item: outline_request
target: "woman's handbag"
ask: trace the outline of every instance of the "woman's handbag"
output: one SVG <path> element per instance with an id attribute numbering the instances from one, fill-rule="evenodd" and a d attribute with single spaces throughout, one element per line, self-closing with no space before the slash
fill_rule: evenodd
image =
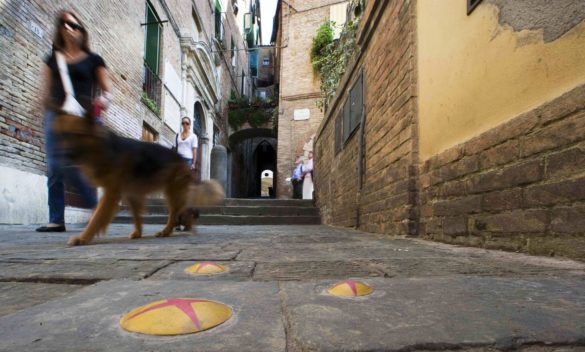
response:
<path id="1" fill-rule="evenodd" d="M 64 56 L 60 52 L 56 51 L 55 52 L 56 59 L 59 71 L 65 94 L 65 100 L 63 105 L 61 108 L 62 111 L 68 114 L 81 117 L 85 117 L 87 112 L 79 103 L 75 98 L 71 81 L 68 71 Z"/>
<path id="2" fill-rule="evenodd" d="M 173 145 L 171 149 L 173 150 L 171 151 L 178 152 L 178 138 L 179 134 L 177 132 L 176 137 L 175 144 Z"/>

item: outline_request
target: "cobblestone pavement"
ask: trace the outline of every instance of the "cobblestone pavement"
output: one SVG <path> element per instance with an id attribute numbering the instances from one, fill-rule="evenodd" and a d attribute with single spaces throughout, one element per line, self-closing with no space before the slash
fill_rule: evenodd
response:
<path id="1" fill-rule="evenodd" d="M 98 238 L 92 246 L 66 247 L 66 239 L 80 229 L 70 228 L 68 233 L 52 234 L 35 233 L 32 226 L 4 226 L 0 227 L 2 238 L 0 246 L 0 351 L 290 351 L 501 351 L 546 352 L 585 351 L 585 263 L 446 245 L 412 239 L 396 238 L 325 226 L 200 226 L 195 233 L 178 233 L 169 238 L 159 239 L 148 235 L 138 240 L 126 239 L 132 228 L 128 225 L 111 225 L 108 236 Z M 160 337 L 126 332 L 119 325 L 120 317 L 134 308 L 156 301 L 174 297 L 205 298 L 224 303 L 233 309 L 234 315 L 225 323 L 202 333 L 170 337 Z M 326 289 L 338 281 L 351 278 L 375 288 L 374 294 L 357 298 L 340 298 L 329 295 Z M 214 261 L 227 267 L 227 272 L 218 275 L 194 276 L 183 271 L 198 261 Z M 145 234 L 153 234 L 160 226 L 145 226 Z"/>

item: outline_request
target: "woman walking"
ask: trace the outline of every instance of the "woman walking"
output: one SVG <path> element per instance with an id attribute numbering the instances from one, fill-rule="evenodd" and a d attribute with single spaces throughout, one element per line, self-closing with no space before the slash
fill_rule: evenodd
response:
<path id="1" fill-rule="evenodd" d="M 198 139 L 196 135 L 192 133 L 190 127 L 191 121 L 189 117 L 183 117 L 181 122 L 182 130 L 180 134 L 177 134 L 175 143 L 177 148 L 177 152 L 181 155 L 191 170 L 194 170 L 196 166 L 197 153 L 198 143 Z"/>
<path id="2" fill-rule="evenodd" d="M 44 99 L 45 112 L 44 121 L 48 176 L 47 186 L 48 190 L 49 224 L 35 229 L 39 232 L 65 232 L 65 195 L 64 180 L 66 179 L 81 194 L 85 208 L 94 208 L 97 202 L 96 192 L 84 179 L 78 169 L 68 164 L 59 148 L 59 142 L 52 129 L 54 119 L 62 108 L 68 94 L 72 94 L 77 102 L 87 111 L 93 112 L 100 111 L 108 107 L 111 98 L 108 75 L 104 60 L 98 55 L 90 51 L 89 46 L 88 32 L 76 15 L 69 11 L 62 11 L 56 19 L 52 53 L 45 61 L 43 72 L 45 94 Z M 59 70 L 60 62 L 65 66 L 72 85 L 65 83 Z"/>

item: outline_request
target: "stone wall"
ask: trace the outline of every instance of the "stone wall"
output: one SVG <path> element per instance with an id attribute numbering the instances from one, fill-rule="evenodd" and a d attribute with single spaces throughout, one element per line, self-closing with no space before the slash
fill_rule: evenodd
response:
<path id="1" fill-rule="evenodd" d="M 443 152 L 426 161 L 421 167 L 421 235 L 426 238 L 444 242 L 518 251 L 534 254 L 565 256 L 585 260 L 585 252 L 585 104 L 585 86 L 581 86 L 560 97 L 468 141 Z"/>
<path id="2" fill-rule="evenodd" d="M 315 172 L 317 203 L 321 210 L 324 223 L 340 226 L 356 226 L 360 229 L 371 232 L 401 234 L 416 234 L 416 166 L 417 161 L 415 68 L 416 64 L 414 42 L 415 23 L 414 18 L 415 2 L 409 1 L 368 2 L 360 24 L 358 35 L 361 52 L 350 66 L 337 91 L 337 98 L 332 102 L 316 138 Z M 353 84 L 362 70 L 364 75 L 365 126 L 359 126 L 337 155 L 334 150 L 335 122 Z M 363 132 L 364 137 L 363 154 L 363 189 L 358 186 L 358 169 L 360 136 Z"/>
<path id="3" fill-rule="evenodd" d="M 313 70 L 310 58 L 310 50 L 313 39 L 319 26 L 329 19 L 330 6 L 344 1 L 336 0 L 298 0 L 290 2 L 283 2 L 281 10 L 281 41 L 279 75 L 280 86 L 279 99 L 277 170 L 277 184 L 276 195 L 280 198 L 292 198 L 292 188 L 290 183 L 284 182 L 286 178 L 291 176 L 296 155 L 307 155 L 308 151 L 313 149 L 313 137 L 323 118 L 323 114 L 317 107 L 316 103 L 320 95 L 319 91 L 320 81 L 318 76 Z M 306 116 L 308 111 L 308 118 L 295 118 L 295 110 L 299 114 Z"/>

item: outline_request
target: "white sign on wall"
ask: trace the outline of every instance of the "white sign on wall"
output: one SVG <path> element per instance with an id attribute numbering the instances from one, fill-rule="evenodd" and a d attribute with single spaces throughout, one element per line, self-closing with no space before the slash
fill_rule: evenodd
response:
<path id="1" fill-rule="evenodd" d="M 308 120 L 310 117 L 310 110 L 308 109 L 295 109 L 293 119 L 296 120 Z"/>
<path id="2" fill-rule="evenodd" d="M 44 35 L 44 30 L 36 23 L 32 21 L 30 21 L 29 24 L 29 29 L 40 38 L 42 39 Z"/>

